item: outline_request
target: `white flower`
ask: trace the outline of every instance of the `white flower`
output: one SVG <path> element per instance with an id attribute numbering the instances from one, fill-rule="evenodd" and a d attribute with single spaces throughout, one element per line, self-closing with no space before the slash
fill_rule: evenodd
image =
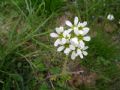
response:
<path id="1" fill-rule="evenodd" d="M 84 27 L 88 24 L 87 23 L 85 20 L 83 23 L 79 22 L 78 25 L 78 27 Z"/>
<path id="2" fill-rule="evenodd" d="M 57 51 L 59 52 L 63 52 L 66 55 L 70 55 L 72 60 L 74 60 L 77 56 L 81 56 L 80 57 L 82 60 L 84 56 L 87 56 L 88 52 L 87 54 L 86 49 L 89 48 L 85 45 L 85 41 L 90 41 L 91 37 L 90 39 L 90 36 L 87 35 L 90 29 L 88 28 L 90 27 L 86 27 L 87 23 L 86 21 L 82 22 L 79 22 L 78 17 L 76 17 L 74 18 L 74 22 L 73 24 L 69 21 L 67 19 L 66 24 L 69 27 L 65 27 L 65 30 L 64 27 L 59 27 L 55 29 L 56 31 L 56 33 L 52 33 L 49 35 L 57 40 L 54 42 L 54 46 L 57 47 Z"/>
<path id="3" fill-rule="evenodd" d="M 65 22 L 67 26 L 72 27 L 73 26 L 77 26 L 78 22 L 78 17 L 75 17 L 74 20 L 74 25 L 71 23 L 72 22 L 68 20 Z"/>
<path id="4" fill-rule="evenodd" d="M 56 32 L 58 33 L 51 33 L 50 36 L 54 38 L 57 38 L 64 30 L 64 28 L 62 27 L 58 27 L 60 28 L 56 28 Z"/>
<path id="5" fill-rule="evenodd" d="M 63 30 L 65 29 L 62 27 L 58 27 L 60 28 L 56 28 L 56 33 L 51 33 L 50 36 L 54 38 L 59 38 L 55 41 L 54 46 L 58 47 L 57 46 L 61 44 L 61 45 L 65 44 L 69 42 L 70 36 L 69 32 L 71 31 L 67 30 Z"/>
<path id="6" fill-rule="evenodd" d="M 77 51 L 77 55 L 79 55 L 81 59 L 83 59 L 83 55 L 86 56 L 89 54 L 85 51 L 88 47 L 89 46 L 85 46 L 82 48 L 78 48 Z"/>
<path id="7" fill-rule="evenodd" d="M 111 21 L 114 20 L 114 15 L 112 14 L 108 14 L 107 19 Z"/>
<path id="8" fill-rule="evenodd" d="M 76 37 L 70 39 L 70 44 L 74 46 L 75 47 L 80 47 L 80 48 L 85 46 L 85 42 L 84 44 L 83 40 L 88 41 L 90 40 L 90 37 L 88 36 L 84 36 L 86 37 L 83 37 L 82 41 L 80 38 L 80 40 Z"/>
<path id="9" fill-rule="evenodd" d="M 64 53 L 67 55 L 73 50 L 74 51 L 75 50 L 75 46 L 71 45 L 68 46 L 70 47 L 67 47 L 63 45 L 64 46 L 59 46 L 57 50 L 59 52 L 63 51 L 64 49 Z"/>
<path id="10" fill-rule="evenodd" d="M 87 26 L 86 28 L 87 22 L 86 21 L 82 22 L 79 22 L 79 21 L 78 17 L 75 17 L 74 20 L 74 24 L 73 24 L 68 20 L 66 21 L 66 25 L 70 27 L 69 29 L 70 33 L 73 29 L 75 35 L 76 33 L 77 37 L 79 35 L 83 35 L 83 36 L 87 34 L 89 32 L 89 28 Z M 87 39 L 87 41 L 88 41 L 88 40 Z"/>
<path id="11" fill-rule="evenodd" d="M 83 48 L 77 48 L 77 50 L 72 52 L 71 57 L 72 61 L 73 60 L 78 56 L 80 56 L 81 59 L 83 59 L 83 57 L 88 55 L 88 52 L 87 54 L 86 49 L 88 49 L 88 46 L 84 46 Z"/>
<path id="12" fill-rule="evenodd" d="M 68 30 L 72 30 L 70 31 L 74 30 L 74 33 L 77 35 L 82 32 L 78 30 L 78 22 L 79 24 L 78 20 L 79 22 L 78 17 L 75 17 L 74 20 L 74 24 L 70 23 L 72 22 L 68 20 L 65 22 L 68 27 L 69 25 L 70 29 Z"/>
<path id="13" fill-rule="evenodd" d="M 55 29 L 56 31 L 56 33 L 50 33 L 50 36 L 54 38 L 58 38 L 55 42 L 54 45 L 55 46 L 59 46 L 57 45 L 61 44 L 61 42 L 65 43 L 65 40 L 64 42 L 65 39 L 62 39 L 58 37 L 62 36 L 62 34 L 64 30 L 64 28 L 63 27 L 60 27 Z"/>

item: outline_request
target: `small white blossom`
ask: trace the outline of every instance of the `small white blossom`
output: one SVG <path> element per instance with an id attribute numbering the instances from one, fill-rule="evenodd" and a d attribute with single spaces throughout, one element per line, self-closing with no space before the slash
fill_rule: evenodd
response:
<path id="1" fill-rule="evenodd" d="M 56 33 L 51 33 L 50 36 L 57 39 L 56 40 L 54 43 L 54 46 L 57 47 L 57 51 L 60 52 L 64 52 L 65 55 L 67 55 L 71 54 L 71 59 L 74 60 L 78 55 L 82 60 L 83 58 L 83 57 L 88 55 L 88 53 L 86 51 L 87 47 L 88 48 L 85 44 L 85 41 L 89 41 L 91 40 L 90 36 L 87 35 L 90 29 L 87 27 L 85 26 L 87 26 L 87 22 L 86 21 L 82 22 L 79 22 L 79 21 L 78 17 L 75 17 L 74 19 L 74 23 L 72 24 L 73 23 L 68 20 L 66 22 L 67 27 L 68 25 L 67 29 L 64 29 L 64 27 L 60 27 L 56 28 Z"/>
<path id="2" fill-rule="evenodd" d="M 62 27 L 58 27 L 60 28 L 56 28 L 56 32 L 58 33 L 51 33 L 50 36 L 54 38 L 57 38 L 64 30 L 64 28 Z"/>
<path id="3" fill-rule="evenodd" d="M 108 14 L 107 19 L 111 21 L 114 20 L 114 15 L 112 14 Z"/>
<path id="4" fill-rule="evenodd" d="M 65 22 L 67 26 L 71 27 L 69 29 L 71 32 L 73 29 L 74 33 L 74 34 L 78 35 L 77 36 L 81 34 L 84 35 L 88 33 L 89 29 L 90 28 L 86 27 L 87 23 L 85 20 L 83 23 L 81 21 L 80 23 L 78 17 L 75 17 L 74 20 L 74 24 L 71 24 L 73 23 L 68 20 Z"/>
<path id="5" fill-rule="evenodd" d="M 56 28 L 56 33 L 51 33 L 50 36 L 54 38 L 57 38 L 54 44 L 55 47 L 57 47 L 57 46 L 62 44 L 63 45 L 69 42 L 70 36 L 69 32 L 66 30 L 65 32 L 64 27 L 58 27 L 60 28 Z"/>
<path id="6" fill-rule="evenodd" d="M 77 55 L 79 55 L 81 59 L 83 59 L 83 55 L 86 56 L 89 54 L 85 51 L 88 47 L 89 46 L 84 46 L 84 47 L 80 49 L 79 47 L 77 50 Z"/>

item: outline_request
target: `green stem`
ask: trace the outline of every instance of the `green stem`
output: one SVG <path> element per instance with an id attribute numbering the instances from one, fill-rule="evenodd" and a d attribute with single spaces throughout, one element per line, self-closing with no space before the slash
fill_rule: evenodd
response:
<path id="1" fill-rule="evenodd" d="M 68 73 L 67 72 L 67 61 L 68 59 L 66 55 L 66 57 L 63 65 L 62 74 Z"/>

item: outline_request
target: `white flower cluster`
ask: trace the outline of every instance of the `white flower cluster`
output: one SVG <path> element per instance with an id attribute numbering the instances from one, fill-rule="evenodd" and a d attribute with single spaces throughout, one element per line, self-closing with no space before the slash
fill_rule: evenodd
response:
<path id="1" fill-rule="evenodd" d="M 74 24 L 71 23 L 71 22 L 67 20 L 66 23 L 67 27 L 60 27 L 56 28 L 56 33 L 51 33 L 50 35 L 51 37 L 56 38 L 56 40 L 54 44 L 55 47 L 57 47 L 57 51 L 60 52 L 62 51 L 67 55 L 71 54 L 71 59 L 73 60 L 78 56 L 80 56 L 81 59 L 88 54 L 86 51 L 86 49 L 89 47 L 85 45 L 85 41 L 90 41 L 91 37 L 86 34 L 89 32 L 89 28 L 85 26 L 87 25 L 87 24 L 86 20 L 85 22 L 79 22 L 78 17 L 75 17 L 74 20 Z"/>

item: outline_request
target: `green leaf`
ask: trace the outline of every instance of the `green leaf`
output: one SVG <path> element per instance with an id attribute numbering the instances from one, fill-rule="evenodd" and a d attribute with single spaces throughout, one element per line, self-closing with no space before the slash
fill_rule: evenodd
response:
<path id="1" fill-rule="evenodd" d="M 60 72 L 60 68 L 58 67 L 52 67 L 50 70 L 51 73 L 54 74 L 59 74 Z"/>
<path id="2" fill-rule="evenodd" d="M 39 90 L 49 90 L 47 84 L 45 83 L 43 83 L 40 88 Z"/>
<path id="3" fill-rule="evenodd" d="M 18 81 L 22 81 L 24 79 L 18 74 L 10 74 L 10 77 L 15 80 Z"/>

